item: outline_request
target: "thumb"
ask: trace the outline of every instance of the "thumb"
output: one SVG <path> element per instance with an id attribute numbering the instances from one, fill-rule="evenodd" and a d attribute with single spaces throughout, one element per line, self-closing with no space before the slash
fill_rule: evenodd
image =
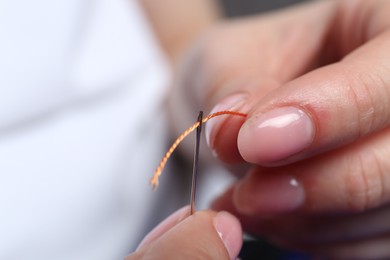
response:
<path id="1" fill-rule="evenodd" d="M 390 32 L 386 32 L 362 46 L 340 62 L 318 69 L 289 82 L 260 101 L 251 112 L 247 120 L 238 134 L 238 147 L 241 154 L 246 161 L 261 165 L 284 164 L 303 159 L 343 145 L 353 143 L 382 130 L 390 126 L 390 80 L 388 75 L 389 61 Z"/>
<path id="2" fill-rule="evenodd" d="M 236 259 L 242 244 L 242 230 L 239 222 L 234 216 L 227 212 L 199 211 L 170 228 L 169 227 L 181 219 L 183 214 L 174 214 L 161 224 L 146 237 L 148 238 L 153 237 L 153 239 L 148 239 L 144 240 L 136 252 L 126 258 L 127 260 L 134 259 Z M 160 236 L 156 233 L 164 232 Z"/>

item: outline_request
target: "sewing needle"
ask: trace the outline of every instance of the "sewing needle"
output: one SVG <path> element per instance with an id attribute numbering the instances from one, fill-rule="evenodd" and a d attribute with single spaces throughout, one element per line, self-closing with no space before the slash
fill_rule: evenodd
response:
<path id="1" fill-rule="evenodd" d="M 195 213 L 195 204 L 196 186 L 198 170 L 199 154 L 200 141 L 202 128 L 203 112 L 204 111 L 200 111 L 197 120 L 199 123 L 198 127 L 196 129 L 196 136 L 195 147 L 193 165 L 192 185 L 191 190 L 191 196 L 190 203 L 191 207 L 190 212 L 191 215 Z"/>

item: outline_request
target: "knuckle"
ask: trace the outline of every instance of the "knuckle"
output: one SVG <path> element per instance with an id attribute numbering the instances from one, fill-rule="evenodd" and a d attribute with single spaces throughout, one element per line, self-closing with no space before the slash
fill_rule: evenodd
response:
<path id="1" fill-rule="evenodd" d="M 389 88 L 390 80 L 384 77 L 384 75 L 388 75 L 389 71 L 387 68 L 381 67 L 378 65 L 375 73 L 367 73 L 353 74 L 348 78 L 349 84 L 348 83 L 347 88 L 356 119 L 356 126 L 358 130 L 358 137 L 364 136 L 377 131 L 389 124 L 390 119 L 387 115 L 390 108 L 390 90 Z"/>
<path id="2" fill-rule="evenodd" d="M 357 79 L 352 79 L 350 83 L 347 88 L 351 102 L 351 106 L 353 110 L 353 115 L 355 115 L 355 122 L 357 129 L 357 133 L 358 137 L 364 136 L 372 131 L 376 115 L 374 97 L 371 89 L 367 80 L 363 80 L 359 77 L 355 78 Z"/>
<path id="3" fill-rule="evenodd" d="M 361 212 L 375 207 L 383 203 L 384 191 L 384 183 L 385 183 L 382 166 L 382 163 L 376 154 L 366 152 L 353 157 L 349 163 L 349 171 L 345 179 L 347 209 L 353 212 Z"/>

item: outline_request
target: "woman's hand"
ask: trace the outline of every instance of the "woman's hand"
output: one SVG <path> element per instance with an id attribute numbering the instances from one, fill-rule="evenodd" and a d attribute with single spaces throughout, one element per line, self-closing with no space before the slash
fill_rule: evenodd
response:
<path id="1" fill-rule="evenodd" d="M 236 259 L 242 244 L 242 233 L 239 221 L 233 216 L 226 212 L 199 211 L 189 217 L 189 207 L 185 207 L 172 215 L 164 221 L 146 236 L 139 246 L 136 252 L 126 257 L 125 260 L 140 259 Z"/>
<path id="2" fill-rule="evenodd" d="M 209 145 L 219 159 L 228 164 L 250 163 L 252 167 L 246 175 L 214 203 L 215 210 L 226 209 L 239 216 L 245 229 L 255 235 L 262 235 L 282 245 L 335 257 L 363 258 L 390 257 L 390 221 L 390 99 L 390 0 L 335 0 L 331 1 L 318 1 L 271 14 L 226 23 L 210 31 L 188 56 L 179 79 L 176 99 L 192 104 L 191 113 L 193 118 L 199 107 L 216 110 L 232 110 L 248 113 L 247 120 L 235 117 L 219 118 L 205 126 Z"/>

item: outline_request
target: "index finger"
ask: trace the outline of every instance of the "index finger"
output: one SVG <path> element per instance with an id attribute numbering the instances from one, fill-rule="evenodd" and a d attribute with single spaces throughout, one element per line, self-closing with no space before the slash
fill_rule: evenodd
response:
<path id="1" fill-rule="evenodd" d="M 390 42 L 389 36 L 390 20 L 385 12 L 390 8 L 389 1 L 337 1 L 332 7 L 333 17 L 328 14 L 324 18 L 319 11 L 318 17 L 309 14 L 312 7 L 301 10 L 302 16 L 296 19 L 310 24 L 317 18 L 326 21 L 326 27 L 309 27 L 306 36 L 313 34 L 322 39 L 315 48 L 311 47 L 309 51 L 314 55 L 311 59 L 312 63 L 323 64 L 334 62 L 281 85 L 251 107 L 248 118 L 238 134 L 238 148 L 241 156 L 248 162 L 263 165 L 279 165 L 303 159 L 313 155 L 351 142 L 389 126 L 390 97 L 388 72 L 389 68 Z M 210 136 L 224 136 L 226 140 L 237 140 L 237 135 L 229 135 L 229 128 L 210 129 Z M 219 157 L 223 158 L 234 149 L 219 149 L 218 141 L 212 148 L 219 151 Z M 244 88 L 239 91 L 248 92 L 251 102 L 256 96 L 256 92 Z M 305 46 L 306 37 L 300 36 L 295 41 L 301 43 L 300 47 Z M 318 10 L 312 6 L 314 12 Z M 318 33 L 319 28 L 322 32 Z M 283 70 L 282 66 L 278 69 Z"/>

